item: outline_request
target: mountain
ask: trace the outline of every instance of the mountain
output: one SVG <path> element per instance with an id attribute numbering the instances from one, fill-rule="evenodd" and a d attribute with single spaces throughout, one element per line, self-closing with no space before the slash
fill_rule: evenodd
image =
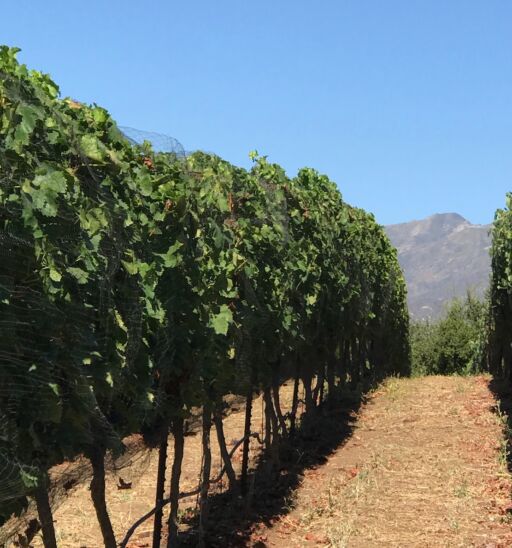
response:
<path id="1" fill-rule="evenodd" d="M 491 243 L 490 232 L 491 225 L 474 225 L 456 213 L 434 214 L 426 219 L 386 226 L 386 231 L 391 241 L 398 251 L 398 258 L 404 272 L 408 288 L 409 310 L 413 318 L 439 317 L 446 302 L 457 296 L 464 296 L 469 288 L 481 296 L 487 287 L 490 273 L 490 260 L 489 251 Z"/>

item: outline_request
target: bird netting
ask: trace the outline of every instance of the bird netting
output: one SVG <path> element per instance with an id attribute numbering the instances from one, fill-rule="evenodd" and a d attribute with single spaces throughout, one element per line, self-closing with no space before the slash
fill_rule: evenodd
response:
<path id="1" fill-rule="evenodd" d="M 179 158 L 185 158 L 186 154 L 183 145 L 176 139 L 167 135 L 154 132 L 143 131 L 127 126 L 119 126 L 120 130 L 131 143 L 135 145 L 142 145 L 146 142 L 149 143 L 154 151 L 164 153 L 171 154 Z"/>
<path id="2" fill-rule="evenodd" d="M 134 379 L 151 365 L 143 351 L 143 306 L 141 295 L 125 268 L 135 245 L 143 255 L 144 242 L 129 218 L 139 210 L 128 189 L 134 185 L 127 164 L 148 162 L 148 151 L 160 151 L 178 161 L 185 157 L 182 145 L 172 137 L 126 128 L 120 130 L 102 108 L 86 106 L 71 100 L 57 100 L 57 87 L 40 73 L 29 73 L 2 49 L 0 77 L 1 82 L 0 217 L 0 543 L 5 543 L 31 523 L 36 511 L 28 496 L 39 482 L 49 481 L 49 499 L 55 508 L 70 489 L 92 476 L 90 462 L 79 455 L 87 455 L 99 447 L 107 451 L 107 467 L 114 471 L 129 466 L 134 475 L 143 469 L 145 450 L 136 440 L 123 443 L 123 434 L 130 435 L 132 424 L 142 424 L 148 417 L 153 394 L 151 386 L 135 386 Z M 168 341 L 162 335 L 159 340 L 161 356 L 168 351 Z M 125 416 L 123 427 L 114 429 L 111 422 Z M 50 469 L 47 479 L 40 477 L 43 469 Z M 54 448 L 48 446 L 47 439 L 55 440 Z M 20 518 L 10 517 L 24 508 Z"/>

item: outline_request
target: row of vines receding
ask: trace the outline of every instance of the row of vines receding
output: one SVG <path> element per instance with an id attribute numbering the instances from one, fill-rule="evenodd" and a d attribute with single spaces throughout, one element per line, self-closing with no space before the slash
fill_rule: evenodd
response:
<path id="1" fill-rule="evenodd" d="M 186 157 L 155 152 L 148 142 L 136 146 L 127 139 L 104 109 L 60 98 L 58 88 L 48 76 L 19 65 L 15 49 L 0 47 L 0 524 L 33 505 L 37 510 L 45 547 L 57 546 L 52 516 L 50 469 L 79 457 L 89 459 L 92 471 L 91 494 L 105 546 L 126 545 L 127 539 L 115 538 L 105 494 L 105 459 L 123 454 L 126 436 L 141 433 L 147 445 L 160 448 L 160 460 L 155 496 L 153 546 L 159 546 L 163 529 L 168 531 L 168 546 L 174 546 L 178 535 L 177 520 L 185 422 L 193 408 L 201 408 L 203 459 L 200 486 L 200 543 L 206 534 L 211 466 L 210 431 L 214 424 L 231 491 L 246 494 L 252 396 L 262 392 L 268 426 L 264 442 L 271 463 L 278 467 L 280 442 L 296 435 L 297 389 L 291 413 L 282 414 L 278 388 L 286 378 L 305 383 L 305 408 L 312 412 L 340 386 L 379 380 L 391 374 L 407 374 L 409 366 L 408 320 L 405 286 L 395 253 L 382 229 L 370 215 L 343 202 L 335 184 L 312 169 L 303 169 L 292 179 L 278 166 L 254 154 L 251 170 L 236 167 L 216 156 L 197 152 Z M 235 475 L 223 435 L 224 400 L 227 394 L 242 395 L 247 403 L 241 478 Z M 172 434 L 174 463 L 167 475 L 165 467 L 168 435 Z M 163 506 L 170 505 L 167 525 L 162 524 Z"/>
<path id="2" fill-rule="evenodd" d="M 510 381 L 512 377 L 512 194 L 507 194 L 506 208 L 497 210 L 492 228 L 491 264 L 492 268 L 488 311 L 480 357 L 484 367 L 488 368 L 493 375 Z"/>

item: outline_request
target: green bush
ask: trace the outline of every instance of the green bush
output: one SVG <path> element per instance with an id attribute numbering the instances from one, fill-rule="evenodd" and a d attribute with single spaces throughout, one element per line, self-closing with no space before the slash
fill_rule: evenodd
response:
<path id="1" fill-rule="evenodd" d="M 447 306 L 444 316 L 437 321 L 433 322 L 427 320 L 412 322 L 410 331 L 411 337 L 412 371 L 413 376 L 440 374 L 448 375 L 455 374 L 467 374 L 477 372 L 478 367 L 482 336 L 487 309 L 486 302 L 475 297 L 469 293 L 465 299 L 455 299 Z"/>

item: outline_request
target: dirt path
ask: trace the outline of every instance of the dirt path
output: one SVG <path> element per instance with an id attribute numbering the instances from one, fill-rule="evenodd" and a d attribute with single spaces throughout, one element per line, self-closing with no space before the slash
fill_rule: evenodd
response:
<path id="1" fill-rule="evenodd" d="M 489 388 L 489 378 L 430 377 L 417 379 L 390 380 L 370 397 L 359 413 L 352 437 L 329 457 L 325 465 L 306 472 L 291 511 L 268 527 L 259 528 L 260 546 L 291 547 L 295 546 L 378 547 L 512 547 L 512 526 L 510 516 L 511 479 L 507 471 L 506 450 L 503 441 L 503 421 L 495 411 L 496 402 Z"/>

